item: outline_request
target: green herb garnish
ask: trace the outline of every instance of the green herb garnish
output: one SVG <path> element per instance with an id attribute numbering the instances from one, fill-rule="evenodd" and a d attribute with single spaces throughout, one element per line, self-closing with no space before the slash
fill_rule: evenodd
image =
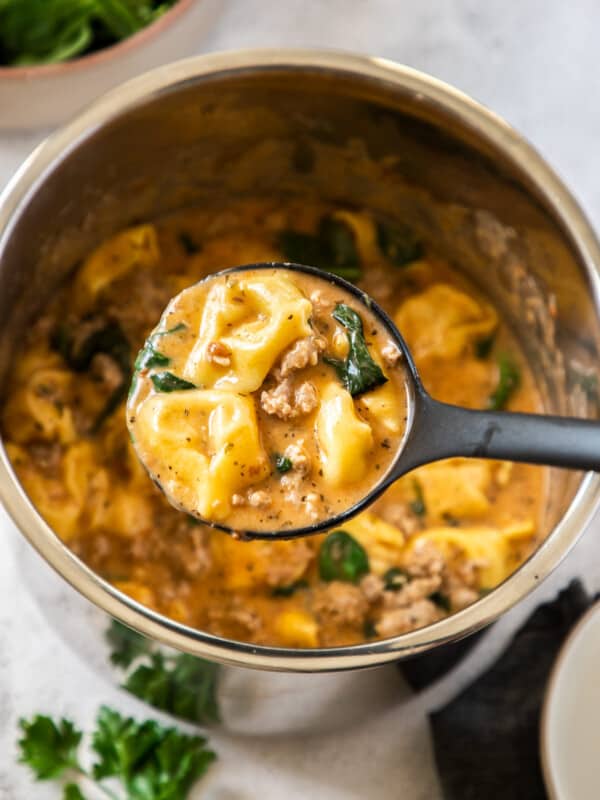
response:
<path id="1" fill-rule="evenodd" d="M 83 734 L 67 718 L 56 722 L 47 716 L 37 715 L 29 721 L 24 719 L 20 719 L 20 727 L 23 732 L 23 736 L 18 742 L 20 750 L 20 761 L 28 765 L 38 780 L 42 780 L 58 778 L 68 769 L 78 769 L 77 752 Z"/>
<path id="2" fill-rule="evenodd" d="M 187 735 L 174 728 L 166 728 L 154 720 L 139 723 L 131 718 L 126 718 L 110 708 L 102 707 L 97 718 L 97 726 L 93 736 L 92 747 L 99 758 L 93 766 L 94 779 L 116 778 L 121 782 L 131 800 L 183 800 L 188 794 L 192 786 L 215 758 L 215 754 L 205 747 L 206 741 L 205 737 Z"/>
<path id="3" fill-rule="evenodd" d="M 157 350 L 156 339 L 184 330 L 188 327 L 184 323 L 180 323 L 170 329 L 156 332 L 149 336 L 145 343 L 143 348 L 138 353 L 134 366 L 134 371 L 138 372 L 143 369 L 151 369 L 155 367 L 165 367 L 170 365 L 171 361 L 169 357 Z"/>
<path id="4" fill-rule="evenodd" d="M 275 597 L 291 597 L 297 590 L 309 587 L 308 586 L 308 582 L 304 579 L 300 579 L 296 581 L 286 585 L 274 587 L 272 590 L 271 595 Z"/>
<path id="5" fill-rule="evenodd" d="M 137 666 L 125 675 L 123 688 L 156 708 L 186 720 L 203 724 L 219 720 L 217 696 L 218 665 L 197 657 L 163 651 L 148 639 L 113 620 L 106 634 L 108 641 L 112 645 L 111 662 L 126 670 L 138 659 Z"/>
<path id="6" fill-rule="evenodd" d="M 219 717 L 216 696 L 218 665 L 186 654 L 174 656 L 166 655 L 160 652 L 154 652 L 150 657 L 150 662 L 137 667 L 125 680 L 123 688 L 156 708 L 183 719 L 204 724 L 208 722 L 217 721 Z"/>
<path id="7" fill-rule="evenodd" d="M 308 265 L 315 266 L 349 280 L 358 280 L 361 276 L 361 268 L 360 261 L 353 231 L 346 223 L 327 214 L 321 219 L 318 230 L 316 235 L 302 233 L 291 230 L 285 230 L 279 234 L 278 243 L 287 261 Z"/>
<path id="8" fill-rule="evenodd" d="M 366 619 L 363 626 L 363 635 L 365 639 L 372 639 L 378 636 L 375 624 L 372 619 Z"/>
<path id="9" fill-rule="evenodd" d="M 408 574 L 402 569 L 398 567 L 391 567 L 383 574 L 382 578 L 384 582 L 384 586 L 385 590 L 396 591 L 404 587 L 408 583 L 409 579 Z"/>
<path id="10" fill-rule="evenodd" d="M 70 783 L 63 786 L 63 800 L 86 800 L 80 789 L 77 784 Z"/>
<path id="11" fill-rule="evenodd" d="M 422 257 L 423 253 L 423 246 L 412 229 L 405 225 L 378 221 L 376 225 L 378 246 L 385 257 L 396 266 L 402 267 Z"/>
<path id="12" fill-rule="evenodd" d="M 171 359 L 165 355 L 156 350 L 152 342 L 148 340 L 143 348 L 139 353 L 134 366 L 135 372 L 145 369 L 150 369 L 154 367 L 166 367 L 171 363 Z"/>
<path id="13" fill-rule="evenodd" d="M 329 534 L 322 544 L 319 553 L 319 571 L 321 579 L 325 581 L 339 580 L 355 583 L 370 570 L 367 553 L 360 543 L 346 531 L 338 530 Z"/>
<path id="14" fill-rule="evenodd" d="M 429 600 L 447 613 L 451 612 L 451 604 L 448 596 L 438 591 L 433 593 L 429 596 Z"/>
<path id="15" fill-rule="evenodd" d="M 160 392 L 171 392 L 181 390 L 188 390 L 197 388 L 194 384 L 175 375 L 168 371 L 156 373 L 150 376 L 152 382 L 156 390 Z"/>
<path id="16" fill-rule="evenodd" d="M 421 484 L 417 479 L 413 479 L 413 487 L 415 494 L 415 499 L 410 504 L 410 508 L 415 515 L 421 517 L 426 515 L 426 508 L 424 496 Z"/>
<path id="17" fill-rule="evenodd" d="M 176 0 L 0 0 L 0 64 L 15 66 L 62 62 L 114 44 L 132 35 L 153 22 L 172 6 Z"/>
<path id="18" fill-rule="evenodd" d="M 187 735 L 173 727 L 166 727 L 151 719 L 140 723 L 131 718 L 127 718 L 104 705 L 99 711 L 91 738 L 91 748 L 94 754 L 94 762 L 90 771 L 82 767 L 78 757 L 78 750 L 83 734 L 68 720 L 54 721 L 51 717 L 38 715 L 31 720 L 20 720 L 23 736 L 19 741 L 20 761 L 30 767 L 39 781 L 58 778 L 68 771 L 77 775 L 78 780 L 87 780 L 106 795 L 117 800 L 185 800 L 194 784 L 205 772 L 216 755 L 206 747 L 207 741 L 204 737 Z M 80 800 L 84 797 L 78 783 L 70 782 L 64 787 L 63 800 Z M 105 779 L 111 779 L 108 785 L 104 784 Z"/>
<path id="19" fill-rule="evenodd" d="M 123 668 L 128 668 L 136 658 L 149 652 L 153 646 L 150 640 L 119 622 L 113 619 L 109 628 L 106 632 L 106 638 L 111 646 L 111 653 L 110 658 L 112 663 Z"/>
<path id="20" fill-rule="evenodd" d="M 283 455 L 277 453 L 273 455 L 273 459 L 276 469 L 279 473 L 284 474 L 291 470 L 293 466 L 292 461 L 287 457 Z"/>
<path id="21" fill-rule="evenodd" d="M 379 366 L 370 355 L 364 336 L 361 318 L 355 311 L 345 304 L 337 304 L 332 316 L 346 328 L 349 347 L 348 356 L 344 361 L 325 356 L 324 361 L 333 367 L 341 381 L 352 396 L 356 396 L 372 389 L 384 383 L 388 380 Z"/>
<path id="22" fill-rule="evenodd" d="M 78 337 L 76 331 L 64 325 L 58 327 L 51 336 L 50 344 L 64 359 L 69 367 L 76 372 L 87 372 L 91 367 L 94 357 L 99 354 L 107 355 L 115 362 L 121 373 L 121 381 L 108 397 L 105 404 L 92 426 L 92 433 L 97 432 L 104 422 L 116 409 L 127 394 L 127 389 L 131 376 L 131 351 L 129 342 L 122 329 L 116 321 L 105 323 L 99 322 L 98 326 L 94 326 L 86 337 Z M 85 320 L 79 323 L 85 325 Z"/>
<path id="23" fill-rule="evenodd" d="M 504 409 L 510 397 L 519 386 L 521 380 L 521 376 L 519 368 L 512 358 L 506 355 L 501 355 L 498 360 L 499 376 L 497 387 L 488 399 L 488 408 L 492 410 Z"/>

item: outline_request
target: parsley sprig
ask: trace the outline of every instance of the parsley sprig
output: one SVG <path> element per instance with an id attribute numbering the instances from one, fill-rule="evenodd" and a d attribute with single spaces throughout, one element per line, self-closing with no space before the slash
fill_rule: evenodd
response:
<path id="1" fill-rule="evenodd" d="M 39 780 L 57 779 L 67 774 L 78 779 L 64 785 L 63 800 L 86 800 L 78 782 L 84 780 L 92 783 L 112 800 L 185 800 L 194 784 L 205 772 L 216 756 L 207 746 L 206 737 L 186 734 L 173 727 L 167 727 L 154 720 L 139 722 L 106 706 L 101 706 L 91 738 L 91 749 L 95 758 L 89 771 L 82 767 L 77 753 L 84 733 L 66 718 L 57 722 L 48 716 L 38 715 L 31 720 L 21 719 L 20 724 L 23 735 L 19 741 L 20 761 L 28 766 Z M 121 791 L 113 790 L 103 782 L 107 779 Z"/>
<path id="2" fill-rule="evenodd" d="M 123 688 L 158 709 L 185 720 L 202 724 L 219 721 L 219 712 L 217 700 L 218 673 L 219 667 L 214 663 L 186 654 L 173 653 L 162 650 L 149 640 L 114 620 L 106 634 L 112 649 L 110 656 L 112 663 L 126 670 Z"/>

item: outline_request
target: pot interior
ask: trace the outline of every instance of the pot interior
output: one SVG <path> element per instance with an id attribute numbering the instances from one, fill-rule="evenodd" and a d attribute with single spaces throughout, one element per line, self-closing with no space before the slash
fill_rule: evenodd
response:
<path id="1" fill-rule="evenodd" d="M 347 72 L 306 67 L 259 67 L 242 71 L 223 71 L 178 83 L 112 117 L 103 127 L 84 133 L 47 171 L 22 202 L 0 244 L 0 314 L 5 322 L 0 337 L 0 376 L 5 377 L 29 320 L 43 301 L 93 247 L 118 229 L 191 205 L 223 207 L 236 199 L 252 196 L 318 198 L 349 207 L 366 208 L 414 226 L 422 238 L 487 292 L 513 327 L 536 372 L 547 412 L 597 416 L 597 395 L 593 370 L 597 359 L 600 330 L 592 283 L 560 220 L 533 181 L 486 137 L 484 126 L 470 124 L 425 96 L 398 85 Z M 543 534 L 549 533 L 571 502 L 582 479 L 577 473 L 553 471 Z"/>

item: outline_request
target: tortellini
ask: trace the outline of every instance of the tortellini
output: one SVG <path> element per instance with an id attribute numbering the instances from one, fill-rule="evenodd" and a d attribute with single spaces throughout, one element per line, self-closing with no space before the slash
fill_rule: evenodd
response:
<path id="1" fill-rule="evenodd" d="M 442 519 L 448 516 L 456 517 L 481 517 L 490 509 L 490 501 L 485 493 L 492 480 L 493 463 L 484 460 L 456 458 L 430 464 L 417 470 L 413 479 L 419 480 L 427 512 L 431 519 Z"/>
<path id="2" fill-rule="evenodd" d="M 470 344 L 491 334 L 497 326 L 498 322 L 497 314 L 493 307 L 483 300 L 478 300 L 448 284 L 439 283 L 431 286 L 424 291 L 405 300 L 396 313 L 394 320 L 410 349 L 415 360 L 420 361 L 432 356 L 442 359 L 453 359 L 463 354 Z"/>
<path id="3" fill-rule="evenodd" d="M 511 546 L 514 540 L 531 536 L 534 532 L 533 520 L 527 520 L 501 530 L 490 526 L 475 526 L 467 528 L 459 528 L 447 526 L 430 528 L 412 538 L 404 551 L 404 559 L 409 560 L 412 553 L 426 542 L 432 544 L 441 552 L 447 564 L 452 564 L 453 560 L 462 560 L 467 559 L 475 563 L 479 573 L 479 584 L 485 588 L 493 588 L 503 581 L 514 569 L 513 550 Z"/>
<path id="4" fill-rule="evenodd" d="M 325 480 L 335 488 L 360 481 L 366 474 L 369 464 L 369 456 L 373 448 L 374 441 L 371 427 L 358 416 L 351 396 L 347 390 L 334 383 L 330 383 L 323 391 L 316 421 L 316 434 L 319 445 L 321 465 Z"/>
<path id="5" fill-rule="evenodd" d="M 309 322 L 313 305 L 291 281 L 281 275 L 271 275 L 237 278 L 234 273 L 226 281 L 215 283 L 208 293 L 204 306 L 197 340 L 185 365 L 183 374 L 186 379 L 202 387 L 234 390 L 242 394 L 258 390 L 280 354 L 294 341 L 311 333 Z M 218 341 L 229 355 L 219 361 L 209 357 L 208 347 Z"/>
<path id="6" fill-rule="evenodd" d="M 133 269 L 151 267 L 159 263 L 160 253 L 155 227 L 151 225 L 141 225 L 126 230 L 110 238 L 94 251 L 86 260 L 77 275 L 74 287 L 75 301 L 78 305 L 85 305 L 112 282 L 123 277 Z"/>
<path id="7" fill-rule="evenodd" d="M 193 510 L 205 519 L 223 519 L 230 512 L 233 495 L 250 485 L 259 481 L 270 473 L 268 459 L 260 442 L 253 399 L 228 392 L 213 389 L 150 395 L 138 408 L 136 424 L 137 436 L 136 446 L 145 463 L 170 496 L 179 498 L 184 508 Z"/>

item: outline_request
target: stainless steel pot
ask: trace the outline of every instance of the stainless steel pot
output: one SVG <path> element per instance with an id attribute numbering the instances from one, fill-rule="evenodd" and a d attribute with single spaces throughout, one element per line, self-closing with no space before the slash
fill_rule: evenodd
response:
<path id="1" fill-rule="evenodd" d="M 253 195 L 320 197 L 355 206 L 364 206 L 403 219 L 489 291 L 512 322 L 535 367 L 548 410 L 596 417 L 594 378 L 600 340 L 599 245 L 582 212 L 560 181 L 535 151 L 498 117 L 452 88 L 413 70 L 376 59 L 311 51 L 256 51 L 218 54 L 181 62 L 156 70 L 111 92 L 40 146 L 25 163 L 3 195 L 0 210 L 0 375 L 4 376 L 16 354 L 23 329 L 40 304 L 89 249 L 120 227 L 190 204 L 224 204 L 234 197 Z M 390 639 L 357 646 L 310 650 L 259 647 L 195 631 L 145 608 L 107 584 L 70 553 L 36 512 L 2 452 L 0 463 L 0 496 L 22 532 L 56 571 L 97 606 L 146 635 L 176 648 L 232 665 L 290 671 L 342 670 L 379 664 L 421 652 L 479 629 L 520 600 L 559 563 L 583 530 L 597 503 L 600 480 L 596 475 L 553 474 L 543 542 L 525 564 L 491 594 L 457 614 L 425 628 Z"/>

